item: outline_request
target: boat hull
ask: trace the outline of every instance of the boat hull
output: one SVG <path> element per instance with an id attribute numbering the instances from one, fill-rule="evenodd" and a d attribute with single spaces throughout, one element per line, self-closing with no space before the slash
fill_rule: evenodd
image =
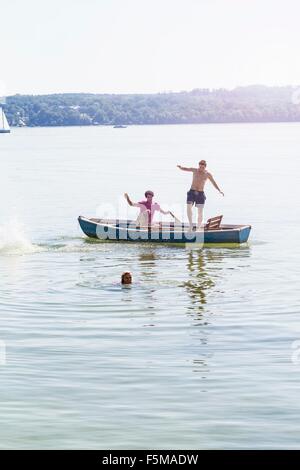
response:
<path id="1" fill-rule="evenodd" d="M 133 221 L 106 221 L 99 219 L 91 219 L 80 216 L 78 219 L 81 229 L 88 237 L 101 240 L 112 241 L 144 242 L 159 243 L 201 243 L 212 244 L 217 243 L 222 244 L 231 243 L 235 243 L 239 244 L 247 242 L 251 229 L 251 225 L 238 225 L 234 226 L 222 225 L 218 230 L 199 231 L 190 232 L 187 225 L 162 224 L 161 226 L 148 227 L 144 228 L 137 227 Z"/>

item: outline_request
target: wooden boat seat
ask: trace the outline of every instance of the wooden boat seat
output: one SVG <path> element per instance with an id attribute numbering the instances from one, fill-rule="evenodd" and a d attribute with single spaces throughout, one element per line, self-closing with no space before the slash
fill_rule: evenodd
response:
<path id="1" fill-rule="evenodd" d="M 223 215 L 221 215 L 219 216 L 213 217 L 208 219 L 206 224 L 204 228 L 204 230 L 216 230 L 220 229 L 221 222 L 223 217 Z"/>

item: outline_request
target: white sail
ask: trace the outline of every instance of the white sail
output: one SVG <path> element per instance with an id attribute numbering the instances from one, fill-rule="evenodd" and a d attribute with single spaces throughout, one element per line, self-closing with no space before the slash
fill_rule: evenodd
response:
<path id="1" fill-rule="evenodd" d="M 6 132 L 10 132 L 10 128 L 6 117 L 4 112 L 2 108 L 0 106 L 0 133 Z"/>

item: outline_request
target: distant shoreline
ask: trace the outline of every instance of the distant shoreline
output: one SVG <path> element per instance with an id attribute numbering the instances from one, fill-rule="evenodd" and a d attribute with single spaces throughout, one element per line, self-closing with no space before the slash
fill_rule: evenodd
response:
<path id="1" fill-rule="evenodd" d="M 175 123 L 153 124 L 138 124 L 126 125 L 127 128 L 133 127 L 137 127 L 154 126 L 154 127 L 161 126 L 181 126 L 204 125 L 229 125 L 236 124 L 240 125 L 259 124 L 289 124 L 296 123 L 294 124 L 300 123 L 300 119 L 297 121 L 259 121 L 227 122 L 213 122 L 191 123 Z M 32 129 L 55 128 L 92 128 L 107 127 L 114 128 L 114 125 L 110 124 L 104 124 L 94 125 L 64 125 L 26 126 L 11 126 L 11 129 Z"/>
<path id="2" fill-rule="evenodd" d="M 129 94 L 131 95 L 75 93 L 44 95 L 16 95 L 7 97 L 6 102 L 3 106 L 10 125 L 16 127 L 25 127 L 105 126 L 204 124 L 264 123 L 289 122 L 300 122 L 300 88 L 288 86 L 284 87 L 271 87 L 257 85 L 253 86 L 242 87 L 231 90 L 220 89 L 216 90 L 204 89 L 196 89 L 189 92 L 160 93 L 156 94 Z"/>

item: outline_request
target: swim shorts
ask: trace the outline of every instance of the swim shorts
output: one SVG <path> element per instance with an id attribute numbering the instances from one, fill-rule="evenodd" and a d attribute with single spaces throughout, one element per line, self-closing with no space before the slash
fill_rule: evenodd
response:
<path id="1" fill-rule="evenodd" d="M 206 197 L 204 191 L 200 191 L 192 190 L 192 189 L 187 192 L 187 204 L 194 204 L 194 202 L 196 206 L 199 205 L 204 205 L 205 203 Z"/>

